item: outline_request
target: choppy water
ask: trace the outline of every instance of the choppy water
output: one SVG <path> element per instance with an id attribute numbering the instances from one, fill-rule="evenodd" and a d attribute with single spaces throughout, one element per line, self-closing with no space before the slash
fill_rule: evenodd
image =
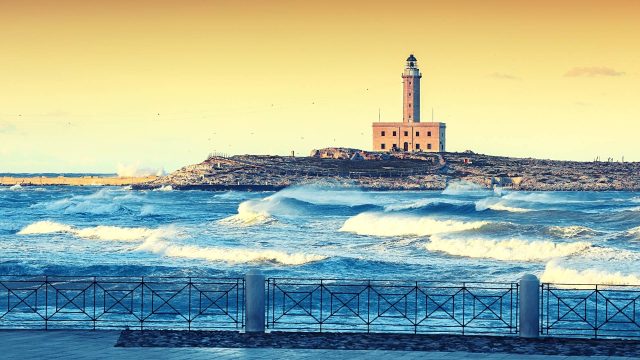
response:
<path id="1" fill-rule="evenodd" d="M 625 192 L 516 192 L 483 190 L 467 184 L 455 184 L 442 192 L 374 192 L 328 185 L 311 185 L 292 187 L 275 193 L 176 191 L 132 191 L 121 188 L 95 187 L 0 188 L 0 274 L 106 275 L 240 275 L 252 268 L 261 268 L 270 276 L 393 279 L 512 281 L 527 272 L 535 273 L 547 281 L 566 283 L 640 284 L 640 194 Z"/>

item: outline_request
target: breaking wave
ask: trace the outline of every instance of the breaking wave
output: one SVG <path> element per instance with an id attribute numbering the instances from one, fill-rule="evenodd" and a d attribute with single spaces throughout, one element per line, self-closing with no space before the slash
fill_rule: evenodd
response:
<path id="1" fill-rule="evenodd" d="M 123 195 L 123 191 L 110 189 L 102 189 L 94 193 L 87 195 L 75 195 L 68 198 L 34 204 L 30 208 L 43 209 L 48 211 L 57 212 L 61 211 L 66 214 L 81 214 L 104 215 L 112 214 L 120 212 L 130 212 L 130 209 L 122 204 L 124 202 L 140 201 L 138 196 L 128 192 Z"/>
<path id="2" fill-rule="evenodd" d="M 152 191 L 173 191 L 173 187 L 170 185 L 164 185 L 158 188 L 153 189 Z"/>
<path id="3" fill-rule="evenodd" d="M 198 259 L 210 261 L 221 261 L 231 263 L 243 263 L 268 262 L 294 266 L 322 260 L 327 257 L 324 256 L 300 253 L 289 253 L 277 250 L 261 249 L 248 249 L 226 248 L 204 247 L 188 245 L 174 245 L 157 238 L 150 238 L 137 248 L 143 250 L 162 254 L 169 257 L 192 259 Z"/>
<path id="4" fill-rule="evenodd" d="M 363 191 L 356 187 L 346 187 L 343 185 L 312 184 L 287 187 L 271 196 L 278 198 L 278 197 L 285 197 L 295 199 L 308 203 L 319 205 L 334 205 L 351 206 L 372 205 L 380 202 L 373 193 Z"/>
<path id="5" fill-rule="evenodd" d="M 139 164 L 118 164 L 117 167 L 116 172 L 119 177 L 135 177 L 158 176 L 162 176 L 166 174 L 163 168 L 150 168 L 140 167 Z"/>
<path id="6" fill-rule="evenodd" d="M 540 278 L 542 282 L 546 282 L 560 284 L 594 284 L 617 285 L 640 285 L 640 269 L 636 269 L 636 273 L 625 273 L 616 270 L 591 268 L 585 269 L 575 269 L 562 264 L 560 262 L 551 260 L 547 263 L 543 272 Z"/>
<path id="7" fill-rule="evenodd" d="M 548 233 L 554 236 L 565 238 L 573 238 L 581 236 L 591 236 L 596 234 L 597 232 L 592 229 L 591 228 L 577 225 L 570 226 L 552 226 L 548 228 Z"/>
<path id="8" fill-rule="evenodd" d="M 270 262 L 285 265 L 300 265 L 325 259 L 327 256 L 299 253 L 291 253 L 268 249 L 250 249 L 203 247 L 188 245 L 179 245 L 171 242 L 170 239 L 176 238 L 179 232 L 175 227 L 164 227 L 155 229 L 143 228 L 134 228 L 110 226 L 101 226 L 78 228 L 65 224 L 49 221 L 41 221 L 28 225 L 17 233 L 23 235 L 65 233 L 84 239 L 107 240 L 113 241 L 134 242 L 140 243 L 135 250 L 148 251 L 170 257 L 196 259 L 234 263 Z"/>
<path id="9" fill-rule="evenodd" d="M 486 193 L 490 191 L 490 190 L 478 184 L 468 181 L 455 181 L 448 184 L 447 186 L 442 192 L 443 195 L 462 195 L 472 193 L 470 194 L 477 193 Z"/>
<path id="10" fill-rule="evenodd" d="M 15 184 L 11 186 L 10 185 L 9 190 L 16 191 L 22 190 L 24 188 L 19 184 Z"/>
<path id="11" fill-rule="evenodd" d="M 64 224 L 46 220 L 36 222 L 29 225 L 18 232 L 19 235 L 45 234 L 58 233 L 68 233 L 84 239 L 109 240 L 116 241 L 140 241 L 155 236 L 168 236 L 176 231 L 164 228 L 160 229 L 139 228 L 131 227 L 103 226 L 102 225 L 93 227 L 79 228 Z"/>
<path id="12" fill-rule="evenodd" d="M 236 214 L 217 221 L 222 224 L 237 226 L 250 226 L 268 224 L 276 221 L 277 216 L 296 216 L 311 213 L 315 213 L 316 209 L 310 209 L 315 206 L 329 206 L 356 209 L 363 206 L 372 205 L 375 200 L 368 194 L 356 188 L 329 187 L 325 185 L 302 185 L 287 188 L 264 198 L 246 200 L 239 204 Z"/>
<path id="13" fill-rule="evenodd" d="M 474 221 L 466 222 L 454 220 L 439 220 L 429 217 L 425 217 L 384 213 L 369 212 L 365 212 L 347 219 L 339 231 L 355 233 L 361 235 L 384 236 L 405 236 L 409 235 L 418 236 L 427 236 L 436 234 L 478 229 L 490 223 L 483 221 Z"/>
<path id="14" fill-rule="evenodd" d="M 396 211 L 409 210 L 420 209 L 432 206 L 443 205 L 461 206 L 468 205 L 473 203 L 466 201 L 454 199 L 429 198 L 427 199 L 422 199 L 414 201 L 388 205 L 384 206 L 384 211 Z"/>
<path id="15" fill-rule="evenodd" d="M 587 242 L 561 243 L 557 243 L 539 240 L 535 241 L 527 241 L 519 239 L 500 240 L 478 239 L 444 239 L 437 236 L 432 236 L 430 242 L 424 245 L 428 251 L 440 251 L 451 255 L 468 257 L 473 258 L 485 258 L 509 261 L 537 261 L 566 256 L 573 255 L 589 249 L 592 245 Z"/>
<path id="16" fill-rule="evenodd" d="M 502 200 L 502 198 L 491 197 L 483 199 L 476 202 L 475 205 L 476 211 L 480 211 L 491 210 L 497 211 L 520 212 L 527 212 L 532 211 L 529 209 L 518 207 L 511 206 L 507 205 L 506 201 Z"/>

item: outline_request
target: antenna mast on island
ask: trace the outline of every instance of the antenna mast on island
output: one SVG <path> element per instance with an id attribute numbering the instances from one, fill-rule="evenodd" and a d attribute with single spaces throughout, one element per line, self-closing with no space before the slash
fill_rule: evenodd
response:
<path id="1" fill-rule="evenodd" d="M 379 117 L 378 121 L 381 122 L 381 112 L 379 107 Z"/>

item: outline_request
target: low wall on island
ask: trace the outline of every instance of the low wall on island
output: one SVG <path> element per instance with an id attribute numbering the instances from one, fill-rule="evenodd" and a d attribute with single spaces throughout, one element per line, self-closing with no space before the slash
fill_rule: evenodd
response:
<path id="1" fill-rule="evenodd" d="M 63 176 L 53 177 L 38 176 L 36 177 L 0 177 L 0 185 L 9 186 L 19 185 L 22 186 L 103 186 L 124 186 L 145 183 L 153 181 L 157 179 L 157 176 L 135 177 L 108 177 L 94 176 L 72 177 L 67 177 Z"/>

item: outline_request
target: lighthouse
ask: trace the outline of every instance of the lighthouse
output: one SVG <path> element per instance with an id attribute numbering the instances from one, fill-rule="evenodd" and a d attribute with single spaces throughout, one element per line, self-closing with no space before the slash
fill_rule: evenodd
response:
<path id="1" fill-rule="evenodd" d="M 420 122 L 420 88 L 422 75 L 415 56 L 411 53 L 406 61 L 402 75 L 403 83 L 403 117 L 402 122 L 376 122 L 372 123 L 373 133 L 373 151 L 431 152 L 446 152 L 446 124 L 442 122 Z"/>
<path id="2" fill-rule="evenodd" d="M 420 122 L 420 80 L 422 76 L 418 67 L 417 66 L 417 60 L 412 53 L 407 59 L 405 68 L 402 75 L 403 81 L 403 122 L 406 123 Z"/>

